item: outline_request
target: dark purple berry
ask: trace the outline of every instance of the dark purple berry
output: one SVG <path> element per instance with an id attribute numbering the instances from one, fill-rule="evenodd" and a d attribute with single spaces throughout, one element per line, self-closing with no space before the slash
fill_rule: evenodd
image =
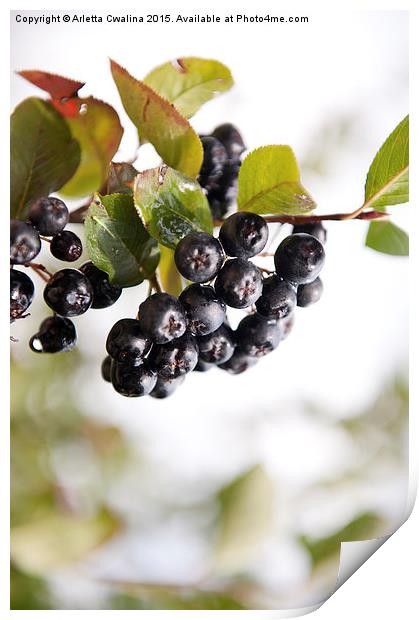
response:
<path id="1" fill-rule="evenodd" d="M 214 368 L 214 364 L 208 363 L 204 361 L 199 357 L 198 356 L 198 361 L 196 367 L 195 365 L 194 371 L 199 372 L 206 372 L 211 369 Z"/>
<path id="2" fill-rule="evenodd" d="M 11 268 L 10 273 L 10 318 L 11 322 L 20 317 L 21 317 L 28 308 L 32 302 L 34 294 L 34 285 L 30 277 L 26 274 L 20 271 Z"/>
<path id="3" fill-rule="evenodd" d="M 29 343 L 31 350 L 37 353 L 49 353 L 66 352 L 70 350 L 75 346 L 77 339 L 76 329 L 72 321 L 66 318 L 57 316 L 53 316 L 45 319 L 41 324 L 38 332 L 31 338 Z"/>
<path id="4" fill-rule="evenodd" d="M 203 161 L 198 178 L 198 181 L 202 187 L 208 189 L 215 186 L 218 180 L 222 175 L 224 166 L 227 160 L 227 153 L 222 143 L 212 136 L 202 136 L 201 140 L 203 148 Z"/>
<path id="5" fill-rule="evenodd" d="M 11 220 L 10 225 L 10 262 L 13 264 L 25 264 L 33 260 L 39 253 L 41 249 L 41 241 L 38 232 L 31 225 L 19 220 Z"/>
<path id="6" fill-rule="evenodd" d="M 285 317 L 291 313 L 296 306 L 297 298 L 295 288 L 289 282 L 282 280 L 276 275 L 272 275 L 264 280 L 262 294 L 256 302 L 256 308 L 258 312 L 266 317 L 280 319 Z"/>
<path id="7" fill-rule="evenodd" d="M 152 391 L 156 384 L 157 378 L 155 374 L 151 370 L 146 360 L 140 366 L 132 366 L 131 364 L 121 363 L 113 360 L 111 366 L 111 381 L 114 388 L 119 394 L 128 397 L 140 397 L 148 394 Z"/>
<path id="8" fill-rule="evenodd" d="M 104 359 L 101 365 L 101 374 L 103 379 L 107 382 L 111 382 L 111 368 L 112 360 L 111 356 L 107 355 Z"/>
<path id="9" fill-rule="evenodd" d="M 251 314 L 242 319 L 237 328 L 236 333 L 236 337 L 237 345 L 243 353 L 252 357 L 261 357 L 273 351 L 278 345 L 281 339 L 281 332 L 276 321 L 272 319 L 268 319 L 258 314 Z"/>
<path id="10" fill-rule="evenodd" d="M 252 263 L 246 260 L 237 258 L 226 261 L 219 273 L 215 282 L 215 290 L 218 296 L 229 306 L 236 308 L 245 308 L 255 303 L 260 296 L 262 292 L 263 279 L 261 271 Z"/>
<path id="11" fill-rule="evenodd" d="M 188 329 L 195 335 L 202 336 L 210 333 L 218 329 L 225 319 L 226 314 L 226 310 L 224 302 L 218 299 L 213 288 L 208 285 L 192 284 L 183 291 L 179 297 L 179 299 L 185 310 L 188 323 Z"/>
<path id="12" fill-rule="evenodd" d="M 116 322 L 111 329 L 108 335 L 106 343 L 106 349 L 109 355 L 118 362 L 134 365 L 138 365 L 142 363 L 144 357 L 150 349 L 151 345 L 150 339 L 145 336 L 137 319 L 125 318 Z"/>
<path id="13" fill-rule="evenodd" d="M 316 223 L 310 223 L 295 225 L 293 227 L 293 234 L 304 233 L 309 234 L 315 237 L 324 245 L 327 239 L 327 232 L 322 223 L 318 222 Z"/>
<path id="14" fill-rule="evenodd" d="M 69 212 L 64 202 L 57 198 L 51 197 L 44 197 L 38 199 L 30 205 L 28 212 L 28 219 L 40 234 L 47 236 L 53 236 L 62 231 L 69 221 Z"/>
<path id="15" fill-rule="evenodd" d="M 193 370 L 197 363 L 198 359 L 198 347 L 195 339 L 191 334 L 187 333 L 181 337 L 166 344 L 158 345 L 153 345 L 148 358 L 152 369 L 164 378 L 176 378 Z"/>
<path id="16" fill-rule="evenodd" d="M 231 329 L 227 325 L 223 325 L 212 333 L 197 339 L 199 348 L 199 356 L 202 361 L 213 364 L 220 364 L 226 362 L 233 355 L 235 346 L 234 335 Z"/>
<path id="17" fill-rule="evenodd" d="M 257 362 L 257 358 L 248 356 L 244 353 L 238 348 L 236 348 L 232 357 L 228 361 L 224 363 L 219 365 L 218 367 L 234 375 L 243 373 Z"/>
<path id="18" fill-rule="evenodd" d="M 325 259 L 325 254 L 323 246 L 320 241 L 311 235 L 303 233 L 291 235 L 285 238 L 278 247 L 275 253 L 275 266 L 277 274 L 288 281 L 298 284 L 303 284 L 314 281 L 322 269 Z"/>
<path id="19" fill-rule="evenodd" d="M 181 303 L 173 296 L 166 293 L 155 293 L 142 302 L 139 307 L 138 320 L 144 334 L 156 344 L 164 344 L 182 336 L 186 332 L 187 322 L 185 311 Z"/>
<path id="20" fill-rule="evenodd" d="M 80 267 L 80 271 L 88 278 L 93 290 L 93 296 L 92 309 L 100 309 L 108 307 L 114 304 L 119 298 L 122 292 L 122 288 L 110 284 L 108 274 L 96 267 L 93 263 L 89 261 L 84 264 Z"/>
<path id="21" fill-rule="evenodd" d="M 44 299 L 48 306 L 58 314 L 64 317 L 78 316 L 84 313 L 90 308 L 93 297 L 93 291 L 89 281 L 81 272 L 75 269 L 64 269 L 55 273 L 46 284 L 44 291 Z"/>
<path id="22" fill-rule="evenodd" d="M 246 148 L 241 135 L 237 128 L 232 123 L 226 123 L 216 127 L 212 133 L 212 135 L 220 141 L 224 146 L 230 158 L 238 158 Z"/>
<path id="23" fill-rule="evenodd" d="M 73 262 L 79 259 L 83 250 L 82 243 L 79 237 L 71 231 L 63 231 L 53 236 L 50 245 L 51 254 L 56 258 L 63 261 Z"/>
<path id="24" fill-rule="evenodd" d="M 283 319 L 278 320 L 277 324 L 280 330 L 281 334 L 281 340 L 285 340 L 291 332 L 295 322 L 295 313 L 292 313 Z"/>
<path id="25" fill-rule="evenodd" d="M 321 298 L 323 291 L 323 283 L 319 277 L 312 282 L 305 284 L 300 285 L 297 290 L 297 305 L 300 307 L 306 307 L 311 305 L 317 302 Z"/>
<path id="26" fill-rule="evenodd" d="M 153 398 L 162 399 L 166 398 L 173 394 L 179 386 L 184 382 L 185 376 L 181 375 L 180 377 L 174 378 L 169 379 L 158 376 L 157 381 L 153 390 L 149 393 Z"/>
<path id="27" fill-rule="evenodd" d="M 178 244 L 176 248 L 174 258 L 176 266 L 181 275 L 192 282 L 201 283 L 210 281 L 217 275 L 224 261 L 224 253 L 221 245 L 219 241 L 211 235 L 204 232 L 193 232 L 186 235 Z"/>
<path id="28" fill-rule="evenodd" d="M 267 242 L 269 233 L 267 224 L 263 218 L 256 214 L 244 212 L 237 212 L 227 218 L 221 227 L 219 237 L 224 250 L 227 255 L 242 258 L 249 258 L 258 254 L 263 250 Z"/>

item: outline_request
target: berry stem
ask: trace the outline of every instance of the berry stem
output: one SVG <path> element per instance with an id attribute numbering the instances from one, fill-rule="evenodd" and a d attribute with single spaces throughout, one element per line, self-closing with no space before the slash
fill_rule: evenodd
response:
<path id="1" fill-rule="evenodd" d="M 157 293 L 161 293 L 162 292 L 162 288 L 157 278 L 157 275 L 155 274 L 149 278 L 150 287 L 156 291 Z"/>
<path id="2" fill-rule="evenodd" d="M 50 243 L 51 243 L 51 239 L 47 237 L 40 235 L 40 238 L 44 241 Z"/>
<path id="3" fill-rule="evenodd" d="M 46 269 L 43 265 L 36 263 L 31 263 L 33 262 L 29 263 L 24 267 L 29 267 L 33 269 L 45 282 L 48 282 L 50 278 L 51 278 L 53 274 Z"/>

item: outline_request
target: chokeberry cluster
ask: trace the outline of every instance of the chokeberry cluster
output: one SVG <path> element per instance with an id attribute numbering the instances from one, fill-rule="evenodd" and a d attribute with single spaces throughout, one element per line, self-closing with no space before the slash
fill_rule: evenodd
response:
<path id="1" fill-rule="evenodd" d="M 43 266 L 33 262 L 41 250 L 42 240 L 49 243 L 51 254 L 60 261 L 73 262 L 81 257 L 83 249 L 81 241 L 77 235 L 65 228 L 69 220 L 69 212 L 64 202 L 54 197 L 43 197 L 33 202 L 29 208 L 26 222 L 12 219 L 10 227 L 10 318 L 11 322 L 24 317 L 33 300 L 35 288 L 31 278 L 25 272 L 18 270 L 16 266 L 32 267 L 46 282 L 43 294 L 44 300 L 53 312 L 53 316 L 46 318 L 41 324 L 38 331 L 30 340 L 30 346 L 33 351 L 51 353 L 68 351 L 74 347 L 77 339 L 76 328 L 71 318 L 83 314 L 90 308 L 103 308 L 112 305 L 121 295 L 122 289 L 111 285 L 107 275 L 90 262 L 85 263 L 79 269 L 65 268 L 50 274 Z"/>
<path id="2" fill-rule="evenodd" d="M 232 374 L 240 374 L 252 366 L 262 357 L 273 351 L 287 336 L 293 326 L 295 306 L 305 307 L 319 300 L 323 286 L 318 276 L 324 263 L 325 230 L 320 224 L 301 231 L 298 227 L 280 243 L 274 255 L 275 271 L 266 276 L 264 271 L 250 260 L 262 252 L 268 240 L 268 225 L 262 216 L 240 211 L 228 217 L 221 227 L 218 238 L 203 232 L 190 232 L 178 243 L 174 255 L 176 267 L 182 276 L 192 283 L 181 292 L 179 298 L 160 291 L 150 295 L 139 307 L 136 318 L 124 318 L 118 321 L 109 332 L 106 344 L 107 355 L 102 364 L 102 376 L 122 395 L 132 397 L 147 395 L 157 398 L 164 398 L 171 395 L 191 371 L 205 372 L 215 366 Z M 227 307 L 249 310 L 235 330 L 231 328 L 227 315 Z"/>
<path id="3" fill-rule="evenodd" d="M 240 157 L 246 148 L 241 135 L 237 128 L 228 122 L 219 126 L 209 135 L 201 135 L 204 157 L 198 180 L 200 184 L 206 191 L 209 204 L 214 219 L 220 219 L 225 215 L 229 206 L 235 202 L 237 191 L 237 180 L 241 162 Z"/>

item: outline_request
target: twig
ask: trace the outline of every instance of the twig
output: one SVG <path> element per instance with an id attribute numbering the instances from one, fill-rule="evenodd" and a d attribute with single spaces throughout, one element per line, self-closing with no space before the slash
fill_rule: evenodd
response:
<path id="1" fill-rule="evenodd" d="M 316 215 L 269 215 L 263 216 L 266 222 L 271 223 L 286 223 L 296 225 L 301 224 L 322 222 L 327 220 L 340 221 L 345 221 L 354 219 L 365 220 L 376 220 L 388 218 L 389 214 L 385 212 L 381 212 L 373 210 L 368 211 L 364 211 L 365 205 L 353 212 L 347 213 L 340 213 Z M 215 226 L 221 226 L 225 220 L 222 219 L 218 219 L 213 221 Z"/>
<path id="2" fill-rule="evenodd" d="M 28 267 L 29 267 L 33 269 L 45 282 L 48 282 L 50 278 L 51 278 L 53 274 L 46 269 L 43 265 L 36 263 L 32 263 L 32 262 L 25 265 L 23 266 Z"/>

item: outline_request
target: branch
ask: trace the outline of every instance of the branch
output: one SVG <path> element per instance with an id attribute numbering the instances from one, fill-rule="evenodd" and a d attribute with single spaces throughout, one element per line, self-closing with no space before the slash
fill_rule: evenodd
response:
<path id="1" fill-rule="evenodd" d="M 267 223 L 286 223 L 295 225 L 316 223 L 328 220 L 341 221 L 345 221 L 354 219 L 365 220 L 376 220 L 388 218 L 389 214 L 385 212 L 381 212 L 373 210 L 367 211 L 363 211 L 363 207 L 351 213 L 341 213 L 317 215 L 271 215 L 263 216 Z M 215 226 L 221 226 L 225 220 L 223 219 L 218 219 L 213 221 Z"/>

